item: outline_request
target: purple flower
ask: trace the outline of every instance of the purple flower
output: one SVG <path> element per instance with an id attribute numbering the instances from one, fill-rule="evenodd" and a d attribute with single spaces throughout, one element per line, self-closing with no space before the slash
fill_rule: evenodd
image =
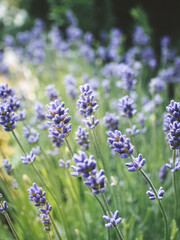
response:
<path id="1" fill-rule="evenodd" d="M 174 121 L 174 122 L 170 124 L 170 129 L 168 135 L 168 139 L 169 145 L 170 145 L 172 149 L 180 149 L 180 122 L 176 121 Z"/>
<path id="2" fill-rule="evenodd" d="M 166 164 L 165 166 L 170 169 L 171 169 L 172 172 L 176 172 L 176 171 L 180 170 L 180 165 L 179 158 L 177 155 L 175 158 L 175 163 L 173 167 L 173 161 L 172 157 L 169 161 L 169 164 Z"/>
<path id="3" fill-rule="evenodd" d="M 84 183 L 86 185 L 92 189 L 92 193 L 95 194 L 104 193 L 105 191 L 105 179 L 104 170 L 101 169 L 98 173 L 97 169 L 95 172 L 97 172 L 92 174 L 94 175 L 89 176 Z"/>
<path id="4" fill-rule="evenodd" d="M 83 122 L 88 128 L 92 129 L 96 127 L 98 125 L 99 121 L 100 120 L 95 120 L 95 118 L 93 114 L 92 116 L 90 116 L 83 120 Z"/>
<path id="5" fill-rule="evenodd" d="M 150 187 L 148 191 L 146 192 L 149 196 L 149 199 L 152 200 L 156 199 L 156 197 L 151 187 Z M 164 191 L 162 187 L 160 187 L 157 194 L 158 194 L 158 199 L 161 200 L 162 200 L 164 193 Z"/>
<path id="6" fill-rule="evenodd" d="M 132 99 L 130 99 L 127 95 L 123 97 L 124 98 L 119 99 L 119 110 L 122 116 L 129 118 L 131 118 L 136 114 L 136 110 L 133 106 L 133 102 L 134 103 Z"/>
<path id="7" fill-rule="evenodd" d="M 26 127 L 23 127 L 23 130 L 25 138 L 27 138 L 28 143 L 30 144 L 37 143 L 39 139 L 39 134 L 35 129 L 30 126 Z"/>
<path id="8" fill-rule="evenodd" d="M 87 31 L 84 35 L 84 40 L 86 44 L 91 45 L 94 39 L 94 37 L 92 33 L 88 32 Z"/>
<path id="9" fill-rule="evenodd" d="M 72 160 L 67 160 L 66 162 L 62 159 L 60 159 L 59 162 L 59 166 L 63 168 L 69 168 L 71 161 Z"/>
<path id="10" fill-rule="evenodd" d="M 168 133 L 170 130 L 170 121 L 169 114 L 164 114 L 164 120 L 163 129 L 165 133 Z"/>
<path id="11" fill-rule="evenodd" d="M 12 110 L 9 103 L 7 102 L 3 103 L 0 103 L 0 125 L 3 125 L 5 131 L 10 131 L 16 127 L 16 117 L 17 117 L 15 113 Z"/>
<path id="12" fill-rule="evenodd" d="M 79 126 L 77 131 L 75 132 L 76 136 L 75 140 L 77 141 L 77 142 L 81 147 L 84 151 L 88 150 L 89 146 L 89 142 L 90 142 L 88 138 L 89 137 L 89 133 L 87 132 L 86 128 L 81 128 L 83 127 Z"/>
<path id="13" fill-rule="evenodd" d="M 68 10 L 66 13 L 66 15 L 70 24 L 76 26 L 77 24 L 77 19 L 72 11 Z"/>
<path id="14" fill-rule="evenodd" d="M 29 155 L 25 156 L 23 156 L 21 157 L 22 161 L 22 163 L 27 165 L 32 164 L 33 164 L 33 163 L 36 159 L 36 154 L 35 156 L 32 150 Z"/>
<path id="15" fill-rule="evenodd" d="M 130 163 L 126 163 L 126 166 L 129 167 L 128 171 L 132 172 L 140 170 L 144 165 L 145 164 L 145 160 L 142 156 L 142 154 L 139 154 L 137 158 L 132 157 L 132 158 Z"/>
<path id="16" fill-rule="evenodd" d="M 143 46 L 148 45 L 150 40 L 149 36 L 145 33 L 143 28 L 139 26 L 137 27 L 136 28 L 133 36 L 133 40 L 134 44 L 141 46 Z"/>
<path id="17" fill-rule="evenodd" d="M 80 39 L 82 35 L 82 30 L 79 28 L 75 26 L 72 25 L 70 26 L 66 29 L 66 34 L 68 38 L 68 39 L 70 42 L 74 42 Z"/>
<path id="18" fill-rule="evenodd" d="M 29 199 L 30 201 L 35 203 L 35 206 L 39 207 L 40 206 L 44 206 L 46 202 L 46 193 L 45 191 L 43 192 L 41 187 L 39 187 L 35 184 L 37 183 L 33 183 L 33 185 L 29 190 L 28 188 L 29 195 Z"/>
<path id="19" fill-rule="evenodd" d="M 13 96 L 14 94 L 13 89 L 8 87 L 8 84 L 3 84 L 5 85 L 0 85 L 0 98 L 4 99 L 10 96 Z"/>
<path id="20" fill-rule="evenodd" d="M 173 123 L 175 121 L 176 121 L 180 122 L 180 102 L 176 102 L 173 100 L 171 100 L 170 104 L 166 108 L 169 114 L 168 117 L 170 118 L 170 122 Z"/>
<path id="21" fill-rule="evenodd" d="M 52 210 L 52 206 L 48 204 L 50 203 L 46 200 L 44 205 L 43 208 L 39 209 L 40 212 L 44 214 L 49 214 L 51 211 Z"/>
<path id="22" fill-rule="evenodd" d="M 72 75 L 68 74 L 69 75 L 66 75 L 64 79 L 65 79 L 65 83 L 66 89 L 67 94 L 73 99 L 75 99 L 78 92 L 78 90 L 76 88 L 77 81 Z"/>
<path id="23" fill-rule="evenodd" d="M 80 88 L 81 94 L 77 102 L 77 106 L 82 116 L 87 117 L 92 115 L 98 108 L 97 102 L 95 101 L 94 100 L 94 96 L 89 84 L 84 84 L 86 85 L 80 86 Z"/>
<path id="24" fill-rule="evenodd" d="M 115 76 L 119 78 L 120 77 L 122 81 L 120 85 L 120 87 L 124 88 L 125 90 L 129 92 L 133 91 L 135 87 L 136 81 L 134 77 L 135 77 L 135 74 L 133 70 L 127 65 L 123 63 L 120 64 L 119 64 L 114 68 L 114 72 Z"/>
<path id="25" fill-rule="evenodd" d="M 58 146 L 62 145 L 63 141 L 62 142 L 63 138 L 68 137 L 68 136 L 71 131 L 71 124 L 68 125 L 68 124 L 71 119 L 72 118 L 68 115 L 69 113 L 69 109 L 65 109 L 64 106 L 65 106 L 64 102 L 60 103 L 59 100 L 54 100 L 56 101 L 49 103 L 51 104 L 46 106 L 48 110 L 49 113 L 46 116 L 47 118 L 51 120 L 52 121 L 47 123 L 52 127 L 49 130 L 50 134 L 49 136 L 52 140 L 54 142 L 58 144 L 57 146 Z"/>
<path id="26" fill-rule="evenodd" d="M 7 202 L 5 201 L 4 200 L 2 204 L 0 201 L 0 212 L 4 213 L 2 214 L 6 213 L 7 209 L 8 210 Z"/>
<path id="27" fill-rule="evenodd" d="M 32 152 L 36 155 L 40 155 L 41 153 L 41 147 L 39 146 L 32 148 Z"/>
<path id="28" fill-rule="evenodd" d="M 96 172 L 96 161 L 94 160 L 94 156 L 91 155 L 88 159 L 87 155 L 83 152 L 81 151 L 80 150 L 78 154 L 74 154 L 73 160 L 75 161 L 76 165 L 77 166 L 72 165 L 71 168 L 76 172 L 72 172 L 71 175 L 77 177 L 81 176 L 85 178 L 89 177 L 91 172 L 91 174 L 92 174 Z"/>
<path id="29" fill-rule="evenodd" d="M 46 89 L 46 94 L 50 101 L 54 101 L 54 100 L 58 99 L 59 95 L 57 90 L 55 89 L 55 85 L 53 84 L 51 84 L 47 86 Z"/>
<path id="30" fill-rule="evenodd" d="M 119 213 L 117 209 L 114 214 L 111 212 L 111 216 L 110 217 L 108 213 L 106 213 L 108 214 L 103 216 L 104 220 L 108 222 L 109 223 L 105 224 L 105 227 L 110 228 L 115 226 L 119 224 L 122 220 L 122 218 L 119 218 Z"/>
<path id="31" fill-rule="evenodd" d="M 105 125 L 108 129 L 108 130 L 113 131 L 117 130 L 119 127 L 119 116 L 117 114 L 113 113 L 109 113 L 107 112 L 103 119 L 103 121 Z"/>
<path id="32" fill-rule="evenodd" d="M 39 102 L 36 102 L 34 108 L 35 106 L 35 111 L 36 119 L 39 123 L 40 122 L 46 119 L 46 112 L 45 112 L 43 104 Z"/>
<path id="33" fill-rule="evenodd" d="M 157 78 L 152 78 L 149 84 L 149 86 L 151 94 L 155 95 L 156 94 L 164 90 L 166 85 L 165 86 L 165 82 L 159 77 L 155 77 Z"/>
<path id="34" fill-rule="evenodd" d="M 167 172 L 167 164 L 164 165 L 160 168 L 159 173 L 158 175 L 161 183 L 164 182 L 165 178 L 166 180 Z"/>
<path id="35" fill-rule="evenodd" d="M 133 125 L 132 128 L 127 128 L 126 131 L 129 135 L 133 136 L 137 135 L 140 131 L 141 130 L 137 129 L 136 125 Z"/>
<path id="36" fill-rule="evenodd" d="M 50 227 L 51 223 L 50 218 L 47 214 L 40 214 L 41 220 L 44 226 L 44 230 L 48 232 L 50 231 Z"/>
<path id="37" fill-rule="evenodd" d="M 111 148 L 120 155 L 121 158 L 128 158 L 128 156 L 132 154 L 134 149 L 134 146 L 130 143 L 130 139 L 128 138 L 126 138 L 126 136 L 121 134 L 121 132 L 117 130 L 116 129 L 114 133 L 110 131 L 108 133 L 109 138 L 108 139 L 108 143 L 110 144 L 110 148 Z"/>
<path id="38" fill-rule="evenodd" d="M 2 166 L 8 175 L 12 175 L 12 174 L 14 170 L 12 167 L 12 164 L 11 163 L 6 160 L 8 159 L 3 159 L 2 162 Z"/>

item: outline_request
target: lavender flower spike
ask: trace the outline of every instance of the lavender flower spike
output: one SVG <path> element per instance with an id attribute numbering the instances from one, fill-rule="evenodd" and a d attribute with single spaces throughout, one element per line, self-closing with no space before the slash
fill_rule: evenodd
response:
<path id="1" fill-rule="evenodd" d="M 170 122 L 173 123 L 175 121 L 176 121 L 180 122 L 180 102 L 176 102 L 173 100 L 171 100 L 170 104 L 166 108 L 169 113 L 168 116 L 170 118 Z"/>
<path id="2" fill-rule="evenodd" d="M 12 164 L 11 163 L 6 160 L 8 159 L 3 159 L 2 161 L 2 165 L 7 174 L 10 175 L 13 173 L 14 169 L 12 168 Z"/>
<path id="3" fill-rule="evenodd" d="M 101 169 L 99 172 L 97 170 L 96 173 L 91 176 L 88 177 L 84 183 L 86 185 L 92 189 L 92 193 L 95 194 L 104 193 L 106 188 L 105 187 L 105 179 L 104 170 Z"/>
<path id="4" fill-rule="evenodd" d="M 132 154 L 134 149 L 134 146 L 130 143 L 130 139 L 128 137 L 127 139 L 125 135 L 122 135 L 120 131 L 116 130 L 114 133 L 110 131 L 108 133 L 109 136 L 108 141 L 109 145 L 110 143 L 110 148 L 111 148 L 120 155 L 121 158 L 128 158 L 128 156 Z"/>
<path id="5" fill-rule="evenodd" d="M 80 86 L 80 88 L 81 94 L 77 102 L 77 106 L 80 111 L 81 115 L 83 115 L 85 117 L 91 116 L 98 108 L 97 102 L 96 101 L 92 101 L 94 100 L 94 96 L 89 84 L 84 84 L 86 85 Z"/>
<path id="6" fill-rule="evenodd" d="M 33 182 L 33 186 L 29 189 L 28 190 L 30 197 L 29 195 L 29 199 L 31 202 L 35 202 L 35 206 L 44 206 L 46 202 L 46 193 L 45 191 L 43 192 L 41 187 L 38 187 L 35 182 L 34 184 Z"/>
<path id="7" fill-rule="evenodd" d="M 140 153 L 139 156 L 136 158 L 132 157 L 133 161 L 131 159 L 131 163 L 126 163 L 126 166 L 129 167 L 128 171 L 132 172 L 140 170 L 144 165 L 145 164 L 145 160 Z"/>
<path id="8" fill-rule="evenodd" d="M 171 147 L 171 149 L 180 149 L 180 122 L 176 121 L 174 121 L 174 122 L 170 124 L 170 129 L 168 135 L 168 141 Z"/>
<path id="9" fill-rule="evenodd" d="M 152 189 L 153 188 L 149 188 L 149 191 L 145 192 L 149 195 L 149 199 L 152 200 L 156 199 L 156 197 Z M 162 200 L 164 193 L 164 191 L 162 187 L 160 187 L 157 194 L 158 194 L 158 199 L 161 200 Z"/>
<path id="10" fill-rule="evenodd" d="M 50 218 L 47 214 L 40 214 L 41 220 L 44 226 L 44 230 L 48 232 L 50 231 L 50 227 L 51 223 Z"/>
<path id="11" fill-rule="evenodd" d="M 4 203 L 0 203 L 0 212 L 4 213 L 2 214 L 6 213 L 7 209 L 8 210 L 7 202 L 5 201 L 2 202 Z"/>
<path id="12" fill-rule="evenodd" d="M 106 112 L 106 114 L 103 119 L 103 121 L 106 126 L 110 131 L 114 131 L 118 129 L 119 127 L 119 117 L 118 115 L 114 113 L 110 113 Z"/>
<path id="13" fill-rule="evenodd" d="M 84 151 L 88 150 L 89 146 L 89 142 L 90 142 L 88 138 L 89 136 L 89 134 L 86 130 L 86 128 L 81 128 L 83 127 L 79 126 L 77 131 L 75 132 L 76 136 L 75 140 L 77 141 L 77 142 L 81 147 Z"/>
<path id="14" fill-rule="evenodd" d="M 105 227 L 110 228 L 115 226 L 119 224 L 122 220 L 122 218 L 118 218 L 119 214 L 118 210 L 116 210 L 114 214 L 111 212 L 111 216 L 110 217 L 108 213 L 106 213 L 108 214 L 103 216 L 104 220 L 108 222 L 109 223 L 105 224 Z"/>
<path id="15" fill-rule="evenodd" d="M 133 106 L 134 103 L 132 99 L 130 99 L 127 95 L 123 97 L 124 98 L 119 99 L 119 110 L 122 116 L 129 118 L 131 118 L 136 114 L 136 110 Z"/>
<path id="16" fill-rule="evenodd" d="M 83 152 L 81 151 L 80 150 L 78 154 L 74 154 L 74 158 L 73 158 L 76 164 L 76 166 L 73 166 L 72 164 L 71 168 L 76 172 L 72 172 L 71 175 L 74 176 L 78 177 L 82 175 L 82 177 L 86 178 L 90 176 L 90 174 L 95 174 L 96 172 L 96 161 L 94 160 L 94 156 L 91 155 L 88 159 L 87 155 Z"/>
<path id="17" fill-rule="evenodd" d="M 9 103 L 7 102 L 3 102 L 5 103 L 0 103 L 0 125 L 3 125 L 5 131 L 12 131 L 16 126 L 16 114 L 12 110 Z"/>
<path id="18" fill-rule="evenodd" d="M 36 154 L 35 156 L 32 150 L 29 155 L 25 156 L 23 156 L 21 157 L 22 161 L 22 163 L 28 165 L 28 164 L 32 164 L 36 159 Z"/>

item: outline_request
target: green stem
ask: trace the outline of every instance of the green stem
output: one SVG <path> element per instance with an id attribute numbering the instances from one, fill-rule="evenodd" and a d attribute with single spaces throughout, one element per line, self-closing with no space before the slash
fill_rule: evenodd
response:
<path id="1" fill-rule="evenodd" d="M 105 165 L 104 158 L 103 160 L 102 153 L 101 152 L 99 143 L 95 132 L 93 128 L 91 131 L 94 141 L 96 150 L 100 158 L 103 165 L 104 170 L 108 173 L 106 170 Z"/>
<path id="2" fill-rule="evenodd" d="M 8 214 L 9 213 L 4 213 L 6 219 L 10 228 L 12 229 L 10 230 L 14 233 L 13 234 L 17 240 L 21 240 L 20 239 L 16 231 L 10 218 Z"/>
<path id="3" fill-rule="evenodd" d="M 70 151 L 72 158 L 74 155 L 74 153 L 66 137 L 65 140 L 65 141 L 69 150 L 69 153 Z"/>
<path id="4" fill-rule="evenodd" d="M 24 148 L 21 144 L 15 133 L 13 129 L 12 128 L 12 133 L 15 139 L 22 150 L 25 155 L 27 155 L 27 153 Z"/>
<path id="5" fill-rule="evenodd" d="M 102 195 L 102 198 L 104 203 L 109 216 L 110 217 L 111 217 L 111 213 L 110 208 L 108 204 L 107 200 L 104 194 L 105 193 L 100 194 Z M 122 235 L 120 231 L 116 225 L 114 225 L 115 228 L 118 236 L 120 240 L 124 240 Z"/>
<path id="6" fill-rule="evenodd" d="M 59 239 L 60 240 L 62 240 L 62 238 L 58 230 L 54 220 L 52 216 L 50 215 L 52 214 L 49 214 L 50 218 L 56 232 Z"/>
<path id="7" fill-rule="evenodd" d="M 174 198 L 175 202 L 174 207 L 174 217 L 176 220 L 177 207 L 177 203 L 178 199 L 177 194 L 176 182 L 175 177 L 175 172 L 172 172 L 172 180 L 174 191 Z M 173 150 L 173 163 L 172 168 L 176 167 L 175 166 L 176 151 L 177 150 Z"/>
<path id="8" fill-rule="evenodd" d="M 146 180 L 152 189 L 155 195 L 157 200 L 158 200 L 158 203 L 160 207 L 164 220 L 165 226 L 165 234 L 164 239 L 167 240 L 168 240 L 168 223 L 166 213 L 162 204 L 161 200 L 158 199 L 158 194 L 153 184 L 149 178 L 146 174 L 141 168 L 140 170 L 139 170 Z"/>

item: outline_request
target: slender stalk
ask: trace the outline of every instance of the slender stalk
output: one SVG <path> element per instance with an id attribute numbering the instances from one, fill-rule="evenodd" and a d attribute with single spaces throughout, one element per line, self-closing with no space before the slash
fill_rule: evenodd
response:
<path id="1" fill-rule="evenodd" d="M 62 238 L 58 230 L 54 220 L 52 216 L 50 215 L 52 214 L 49 214 L 51 221 L 56 232 L 59 239 L 60 240 L 62 240 Z"/>
<path id="2" fill-rule="evenodd" d="M 19 240 L 20 240 L 20 239 L 17 233 L 11 220 L 8 214 L 9 213 L 4 213 L 4 215 L 12 232 L 16 239 Z"/>
<path id="3" fill-rule="evenodd" d="M 27 155 L 27 153 L 24 148 L 20 142 L 13 129 L 12 128 L 12 133 L 15 139 L 22 150 L 25 155 Z"/>
<path id="4" fill-rule="evenodd" d="M 100 194 L 102 195 L 102 198 L 104 203 L 109 216 L 110 217 L 111 217 L 111 213 L 110 208 L 108 204 L 107 200 L 104 194 L 105 193 Z M 116 225 L 114 225 L 115 228 L 118 236 L 120 240 L 124 240 L 122 235 L 120 231 Z"/>
<path id="5" fill-rule="evenodd" d="M 49 240 L 52 240 L 51 235 L 52 234 L 48 233 Z"/>
<path id="6" fill-rule="evenodd" d="M 160 207 L 164 220 L 165 226 L 165 234 L 164 239 L 167 240 L 168 240 L 168 223 L 166 213 L 162 204 L 161 200 L 158 199 L 158 195 L 156 190 L 153 184 L 149 178 L 146 174 L 141 168 L 140 170 L 139 170 L 146 180 L 152 189 L 155 195 L 157 200 L 158 200 L 158 203 Z"/>
<path id="7" fill-rule="evenodd" d="M 100 158 L 103 165 L 104 170 L 108 173 L 106 170 L 105 165 L 104 158 L 103 160 L 102 153 L 101 152 L 99 143 L 95 132 L 93 128 L 91 131 L 93 139 L 94 139 L 95 147 L 98 154 Z"/>
<path id="8" fill-rule="evenodd" d="M 178 200 L 177 193 L 176 182 L 175 178 L 176 180 L 175 176 L 175 172 L 172 172 L 172 180 L 174 191 L 174 202 L 175 200 L 174 209 L 174 217 L 176 220 L 177 208 Z M 173 150 L 173 164 L 172 168 L 176 167 L 175 166 L 176 151 L 177 150 Z"/>
<path id="9" fill-rule="evenodd" d="M 74 153 L 66 137 L 65 140 L 65 141 L 69 150 L 69 153 L 70 151 L 72 158 L 74 155 Z"/>

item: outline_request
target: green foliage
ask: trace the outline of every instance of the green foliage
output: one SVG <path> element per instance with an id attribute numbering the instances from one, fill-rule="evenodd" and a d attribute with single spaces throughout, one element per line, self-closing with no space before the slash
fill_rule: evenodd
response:
<path id="1" fill-rule="evenodd" d="M 176 240 L 177 238 L 176 239 L 177 236 L 177 232 L 178 234 L 179 228 L 177 226 L 176 221 L 173 219 L 171 227 L 171 233 L 170 240 Z"/>

